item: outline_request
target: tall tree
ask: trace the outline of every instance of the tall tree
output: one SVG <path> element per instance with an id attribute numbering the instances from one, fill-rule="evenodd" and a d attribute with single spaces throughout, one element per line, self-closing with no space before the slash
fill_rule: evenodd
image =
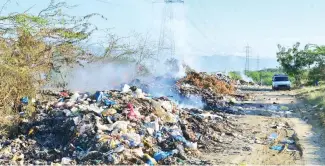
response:
<path id="1" fill-rule="evenodd" d="M 298 85 L 302 84 L 301 83 L 301 77 L 306 68 L 311 65 L 313 61 L 309 52 L 309 45 L 305 45 L 304 49 L 299 49 L 300 43 L 298 42 L 294 44 L 292 48 L 287 48 L 283 46 L 279 45 L 278 44 L 277 60 L 280 64 L 284 72 L 291 76 L 295 78 L 295 83 Z"/>

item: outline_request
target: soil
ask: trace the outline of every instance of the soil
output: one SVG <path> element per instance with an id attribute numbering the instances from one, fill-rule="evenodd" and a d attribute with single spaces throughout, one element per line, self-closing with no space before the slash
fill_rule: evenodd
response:
<path id="1" fill-rule="evenodd" d="M 243 109 L 247 112 L 245 115 L 239 115 L 236 117 L 239 123 L 243 125 L 247 129 L 243 135 L 245 137 L 251 137 L 250 148 L 252 149 L 248 151 L 244 149 L 236 153 L 230 153 L 231 148 L 226 150 L 222 153 L 204 153 L 201 155 L 202 159 L 211 160 L 215 164 L 237 164 L 244 165 L 248 164 L 269 165 L 287 165 L 291 164 L 304 165 L 325 165 L 325 160 L 324 131 L 315 118 L 313 118 L 313 111 L 308 103 L 304 103 L 296 98 L 296 91 L 273 91 L 268 87 L 255 89 L 253 88 L 239 91 L 239 93 L 246 94 L 248 93 L 252 98 L 247 101 L 237 103 L 237 107 Z M 283 151 L 278 151 L 270 149 L 271 146 L 275 145 L 282 140 L 292 138 L 295 140 L 295 146 L 297 151 L 288 151 L 286 146 Z M 290 114 L 278 114 L 274 112 L 285 112 L 281 110 L 270 111 L 270 108 L 275 106 L 279 109 L 283 106 L 287 107 Z M 273 143 L 267 142 L 267 138 L 273 133 L 277 133 L 278 137 Z"/>

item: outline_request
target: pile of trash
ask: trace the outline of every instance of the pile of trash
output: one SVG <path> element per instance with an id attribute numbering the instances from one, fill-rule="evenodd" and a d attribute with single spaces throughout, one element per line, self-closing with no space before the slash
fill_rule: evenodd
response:
<path id="1" fill-rule="evenodd" d="M 220 72 L 216 72 L 218 73 L 214 73 L 215 75 L 218 79 L 223 81 L 229 84 L 234 84 L 234 81 L 236 80 L 231 79 L 230 76 L 227 75 Z"/>
<path id="2" fill-rule="evenodd" d="M 209 74 L 202 72 L 199 73 L 194 71 L 190 71 L 192 72 L 188 72 L 186 77 L 179 79 L 167 75 L 153 78 L 149 80 L 145 80 L 136 79 L 129 83 L 130 86 L 134 86 L 139 87 L 145 92 L 150 94 L 153 96 L 159 96 L 163 95 L 167 97 L 180 105 L 194 106 L 207 110 L 228 111 L 228 113 L 234 113 L 233 111 L 229 111 L 229 98 L 237 98 L 237 100 L 242 100 L 242 96 L 234 95 L 235 88 L 233 82 L 230 78 L 225 75 L 219 74 Z"/>
<path id="3" fill-rule="evenodd" d="M 198 156 L 202 152 L 220 152 L 231 146 L 231 142 L 238 137 L 242 131 L 231 116 L 223 113 L 213 112 L 208 112 L 198 109 L 184 109 L 180 108 L 166 97 L 155 98 L 145 93 L 140 88 L 125 86 L 122 91 L 115 90 L 105 91 L 98 91 L 94 93 L 71 93 L 67 91 L 57 92 L 47 91 L 47 95 L 52 95 L 53 99 L 49 101 L 31 100 L 25 97 L 20 114 L 21 118 L 18 134 L 10 138 L 2 137 L 0 143 L 0 164 L 6 165 L 11 164 L 30 164 L 41 165 L 60 164 L 64 165 L 85 164 L 146 164 L 150 165 L 161 164 L 168 165 L 175 164 L 179 165 L 184 164 L 212 164 L 207 161 L 200 160 Z M 26 115 L 25 105 L 32 102 L 37 109 L 31 117 Z"/>
<path id="4" fill-rule="evenodd" d="M 231 84 L 230 79 L 227 79 L 227 77 L 222 77 L 222 75 L 214 75 L 208 74 L 203 72 L 199 73 L 193 71 L 188 73 L 187 74 L 185 78 L 179 80 L 178 83 L 185 83 L 191 85 L 192 85 L 201 89 L 208 89 L 212 91 L 213 93 L 222 94 L 233 94 L 235 90 L 234 86 Z"/>
<path id="5" fill-rule="evenodd" d="M 193 95 L 201 97 L 204 104 L 204 110 L 213 110 L 225 112 L 234 114 L 238 114 L 239 112 L 231 108 L 231 102 L 235 100 L 243 100 L 244 96 L 234 94 L 235 90 L 236 90 L 233 83 L 233 80 L 226 76 L 221 74 L 208 74 L 203 72 L 199 73 L 195 72 L 189 72 L 186 77 L 177 81 L 177 87 L 178 93 L 182 94 L 182 96 L 189 96 Z"/>

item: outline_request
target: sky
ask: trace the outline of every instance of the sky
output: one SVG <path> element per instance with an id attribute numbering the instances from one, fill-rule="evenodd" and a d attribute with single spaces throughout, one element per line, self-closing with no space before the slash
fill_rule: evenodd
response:
<path id="1" fill-rule="evenodd" d="M 276 58 L 277 44 L 289 46 L 298 41 L 304 44 L 310 43 L 317 44 L 325 44 L 325 11 L 325 0 L 225 0 L 221 1 L 217 0 L 185 0 L 184 4 L 175 4 L 171 6 L 167 6 L 162 0 L 67 0 L 68 4 L 75 5 L 79 5 L 67 12 L 72 15 L 82 16 L 91 13 L 100 13 L 109 19 L 107 21 L 96 18 L 91 21 L 101 29 L 110 28 L 112 32 L 120 36 L 128 36 L 134 32 L 144 34 L 149 34 L 153 41 L 158 41 L 163 28 L 169 34 L 174 34 L 176 53 L 180 55 L 205 56 L 221 55 L 238 56 L 245 56 L 245 45 L 251 46 L 251 56 L 255 58 L 258 54 L 261 58 Z M 46 7 L 50 0 L 16 0 L 18 3 L 12 3 L 5 8 L 3 13 L 18 12 L 24 11 L 31 7 L 30 12 L 37 12 Z M 168 19 L 163 25 L 163 13 L 173 13 L 173 18 L 169 25 Z M 101 34 L 99 33 L 93 38 L 100 38 Z M 1 0 L 0 4 L 5 1 Z"/>

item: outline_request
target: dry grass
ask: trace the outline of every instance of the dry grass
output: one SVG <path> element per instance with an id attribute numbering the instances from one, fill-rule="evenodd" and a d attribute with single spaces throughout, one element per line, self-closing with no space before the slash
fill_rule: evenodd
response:
<path id="1" fill-rule="evenodd" d="M 325 92 L 325 86 L 321 86 L 319 87 L 308 87 L 298 90 L 297 91 L 298 95 L 299 95 L 304 99 L 306 103 L 313 106 L 313 111 L 316 111 L 318 116 L 316 117 L 319 118 L 323 126 L 324 125 L 325 127 L 325 95 L 324 90 Z"/>
<path id="2" fill-rule="evenodd" d="M 20 102 L 20 98 L 26 96 L 31 97 L 35 96 L 36 90 L 35 82 L 34 81 L 28 70 L 25 70 L 20 68 L 3 65 L 1 65 L 0 68 L 0 76 L 2 79 L 0 83 L 0 109 L 4 109 L 8 107 L 12 107 L 17 108 Z"/>
<path id="3" fill-rule="evenodd" d="M 296 91 L 298 95 L 304 98 L 309 104 L 316 105 L 324 105 L 325 107 L 325 96 L 324 89 L 325 91 L 325 86 L 322 86 L 318 87 L 307 87 L 300 89 Z"/>
<path id="4" fill-rule="evenodd" d="M 11 131 L 15 130 L 17 124 L 18 116 L 19 115 L 17 111 L 19 107 L 21 97 L 27 96 L 31 98 L 35 95 L 36 89 L 32 78 L 27 71 L 20 68 L 11 67 L 4 65 L 0 65 L 0 75 L 1 79 L 0 86 L 0 114 L 1 112 L 0 121 L 0 135 L 8 135 Z M 34 107 L 28 105 L 28 111 L 32 112 L 34 111 Z"/>
<path id="5" fill-rule="evenodd" d="M 12 110 L 11 108 L 1 109 L 0 124 L 0 136 L 9 136 L 11 134 L 16 133 L 17 129 L 17 127 L 19 119 L 18 114 L 15 114 Z"/>

